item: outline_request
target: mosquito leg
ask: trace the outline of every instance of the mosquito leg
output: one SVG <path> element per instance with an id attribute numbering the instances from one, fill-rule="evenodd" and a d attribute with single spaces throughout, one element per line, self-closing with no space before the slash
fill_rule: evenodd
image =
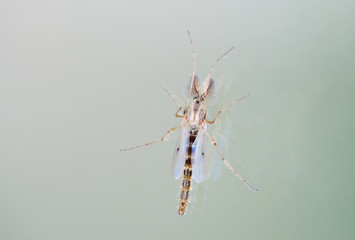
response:
<path id="1" fill-rule="evenodd" d="M 170 92 L 163 86 L 161 86 L 164 90 L 173 100 L 175 102 L 180 109 L 181 107 L 181 106 L 176 99 L 174 95 Z"/>
<path id="2" fill-rule="evenodd" d="M 211 78 L 212 73 L 214 69 L 214 68 L 219 61 L 223 58 L 231 51 L 235 48 L 234 46 L 231 48 L 221 56 L 217 59 L 211 67 L 207 77 L 208 80 L 212 79 Z"/>
<path id="3" fill-rule="evenodd" d="M 168 130 L 162 137 L 153 141 L 143 144 L 128 148 L 124 149 L 120 149 L 120 151 L 125 151 L 133 149 L 147 146 L 153 144 L 158 143 L 164 141 L 164 140 L 169 133 L 176 130 L 182 126 L 179 126 L 181 125 L 177 126 Z"/>
<path id="4" fill-rule="evenodd" d="M 191 96 L 191 94 L 194 84 L 195 81 L 194 81 L 196 73 L 196 53 L 193 41 L 192 42 L 192 38 L 189 29 L 188 32 L 189 38 L 193 52 L 193 56 L 194 60 L 193 65 L 193 70 L 192 74 L 190 87 L 189 90 L 189 95 L 187 99 L 186 100 L 185 107 L 186 109 L 189 100 Z"/>
<path id="5" fill-rule="evenodd" d="M 179 118 L 182 118 L 186 116 L 184 115 L 177 114 L 180 112 L 180 111 L 182 107 L 179 107 L 179 108 L 176 113 L 175 116 Z"/>
<path id="6" fill-rule="evenodd" d="M 212 124 L 216 121 L 220 114 L 227 110 L 235 104 L 242 100 L 250 95 L 250 93 L 248 93 L 248 94 L 236 100 L 224 108 L 219 111 L 216 116 L 212 121 L 210 121 L 206 119 L 206 122 L 210 124 Z"/>
<path id="7" fill-rule="evenodd" d="M 221 151 L 216 142 L 206 130 L 206 133 L 217 150 L 222 159 L 229 168 L 245 183 L 250 189 L 254 191 L 258 191 L 259 190 L 258 188 L 254 188 L 251 184 L 249 184 L 247 180 L 240 175 L 231 165 L 224 157 Z"/>
<path id="8" fill-rule="evenodd" d="M 180 104 L 178 102 L 173 94 L 168 91 L 165 87 L 161 86 L 169 95 L 178 106 L 178 109 L 175 115 L 177 117 L 184 117 L 184 115 L 180 115 L 178 114 L 182 108 Z"/>

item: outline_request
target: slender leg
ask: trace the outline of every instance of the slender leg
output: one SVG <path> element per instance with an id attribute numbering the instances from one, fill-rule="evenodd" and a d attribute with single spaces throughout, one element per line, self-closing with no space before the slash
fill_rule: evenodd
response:
<path id="1" fill-rule="evenodd" d="M 222 159 L 229 168 L 245 183 L 250 189 L 254 191 L 258 191 L 259 190 L 258 188 L 254 188 L 251 184 L 248 183 L 246 179 L 241 176 L 231 165 L 224 157 L 221 151 L 216 142 L 206 130 L 206 133 L 217 150 Z"/>
<path id="2" fill-rule="evenodd" d="M 153 144 L 158 143 L 164 141 L 164 140 L 169 133 L 181 127 L 180 125 L 178 126 L 177 126 L 168 130 L 162 137 L 153 141 L 143 144 L 128 148 L 124 149 L 120 149 L 120 151 L 125 151 L 133 149 L 147 146 Z"/>
<path id="3" fill-rule="evenodd" d="M 186 108 L 188 104 L 188 102 L 191 96 L 191 94 L 193 87 L 195 81 L 194 81 L 196 73 L 196 53 L 195 49 L 190 32 L 188 29 L 188 33 L 191 45 L 193 52 L 193 56 L 194 60 L 193 69 L 191 80 L 191 82 L 189 90 L 189 95 L 186 100 L 185 107 Z"/>
<path id="4" fill-rule="evenodd" d="M 161 86 L 166 93 L 170 96 L 177 105 L 180 109 L 181 107 L 181 106 L 176 99 L 174 95 L 167 90 L 164 86 Z"/>
<path id="5" fill-rule="evenodd" d="M 226 107 L 220 110 L 217 114 L 215 118 L 211 121 L 210 121 L 206 119 L 206 122 L 210 124 L 213 124 L 217 119 L 219 115 L 223 112 L 227 110 L 235 104 L 242 100 L 250 95 L 250 93 L 248 93 L 248 94 L 236 100 L 230 104 Z"/>
<path id="6" fill-rule="evenodd" d="M 175 115 L 176 117 L 180 117 L 180 118 L 184 117 L 184 115 L 180 115 L 178 114 L 182 108 L 180 104 L 178 102 L 173 94 L 168 91 L 165 87 L 161 86 L 169 95 L 178 106 L 178 109 Z"/>
<path id="7" fill-rule="evenodd" d="M 181 118 L 186 117 L 183 115 L 177 114 L 180 112 L 181 108 L 181 106 L 177 111 L 175 115 L 176 117 Z"/>
<path id="8" fill-rule="evenodd" d="M 208 82 L 211 78 L 212 73 L 216 64 L 223 58 L 231 51 L 235 48 L 234 46 L 231 48 L 221 56 L 217 59 L 211 67 L 207 77 Z"/>

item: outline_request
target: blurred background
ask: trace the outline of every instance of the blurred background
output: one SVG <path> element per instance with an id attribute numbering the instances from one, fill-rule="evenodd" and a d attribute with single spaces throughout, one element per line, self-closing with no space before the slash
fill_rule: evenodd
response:
<path id="1" fill-rule="evenodd" d="M 354 144 L 355 36 L 355 1 L 258 1 L 43 1 L 14 1 L 2 0 L 0 6 L 0 238 L 5 240 L 32 239 L 191 239 L 353 239 L 355 232 Z M 181 182 L 173 179 L 170 170 L 177 134 L 172 134 L 168 141 L 145 148 L 124 152 L 119 150 L 159 138 L 169 128 L 179 125 L 181 120 L 174 117 L 177 107 L 160 86 L 164 85 L 183 102 L 182 88 L 192 72 L 193 56 L 187 33 L 190 29 L 197 53 L 197 74 L 204 79 L 212 63 L 233 45 L 237 48 L 218 64 L 213 75 L 220 85 L 217 103 L 208 106 L 210 120 L 223 106 L 248 93 L 252 94 L 226 112 L 210 130 L 222 146 L 225 156 L 240 173 L 262 191 L 252 192 L 226 167 L 221 163 L 212 146 L 208 144 L 209 179 L 203 184 L 194 184 L 187 215 L 182 217 L 177 215 L 178 196 Z"/>

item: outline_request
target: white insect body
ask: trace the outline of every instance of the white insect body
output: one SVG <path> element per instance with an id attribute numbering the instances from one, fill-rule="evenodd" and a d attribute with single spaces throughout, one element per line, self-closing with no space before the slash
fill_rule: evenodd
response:
<path id="1" fill-rule="evenodd" d="M 128 150 L 141 147 L 146 146 L 163 141 L 170 132 L 181 128 L 174 155 L 172 167 L 172 174 L 176 180 L 182 175 L 182 182 L 178 215 L 184 215 L 189 198 L 189 194 L 191 187 L 191 178 L 197 183 L 201 182 L 205 179 L 206 169 L 206 135 L 216 148 L 222 159 L 231 170 L 252 190 L 258 191 L 258 189 L 249 184 L 230 164 L 224 157 L 216 142 L 207 131 L 207 124 L 213 124 L 217 119 L 220 114 L 241 100 L 247 97 L 249 94 L 233 102 L 226 107 L 220 110 L 212 121 L 206 119 L 207 112 L 206 107 L 206 101 L 215 87 L 215 82 L 211 77 L 214 67 L 218 61 L 228 54 L 234 47 L 230 49 L 225 53 L 212 65 L 206 80 L 201 87 L 200 83 L 195 73 L 196 69 L 196 56 L 193 43 L 189 32 L 188 31 L 194 55 L 194 60 L 193 73 L 189 83 L 188 95 L 182 116 L 178 113 L 183 109 L 174 96 L 167 89 L 163 88 L 172 98 L 179 108 L 176 113 L 176 117 L 183 118 L 181 125 L 175 127 L 168 130 L 161 138 L 154 141 L 133 147 L 121 150 Z"/>

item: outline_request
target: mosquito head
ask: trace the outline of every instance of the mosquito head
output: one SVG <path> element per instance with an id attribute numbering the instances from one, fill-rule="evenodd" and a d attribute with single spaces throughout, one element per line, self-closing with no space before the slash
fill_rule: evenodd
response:
<path id="1" fill-rule="evenodd" d="M 193 103 L 196 104 L 203 104 L 204 106 L 205 98 L 202 96 L 195 96 L 193 99 Z"/>

